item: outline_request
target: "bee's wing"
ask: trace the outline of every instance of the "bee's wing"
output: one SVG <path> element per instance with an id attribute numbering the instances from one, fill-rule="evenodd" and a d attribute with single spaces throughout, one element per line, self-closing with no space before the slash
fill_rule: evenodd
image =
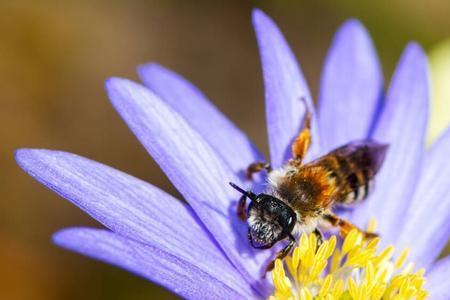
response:
<path id="1" fill-rule="evenodd" d="M 356 168 L 364 169 L 370 172 L 372 176 L 376 174 L 380 168 L 382 164 L 385 157 L 386 152 L 388 148 L 388 144 L 381 143 L 371 140 L 358 140 L 349 143 L 338 148 L 331 152 L 330 154 L 334 154 L 343 158 L 345 158 L 355 165 Z"/>
<path id="2" fill-rule="evenodd" d="M 337 164 L 337 173 L 340 178 L 340 193 L 335 201 L 342 204 L 351 204 L 359 201 L 363 199 L 368 195 L 373 178 L 379 170 L 384 160 L 388 145 L 371 140 L 358 140 L 347 144 L 332 151 L 329 155 L 335 156 Z"/>

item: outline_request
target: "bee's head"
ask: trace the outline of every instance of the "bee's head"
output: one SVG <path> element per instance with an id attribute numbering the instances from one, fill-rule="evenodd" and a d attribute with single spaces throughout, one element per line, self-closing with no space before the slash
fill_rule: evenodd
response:
<path id="1" fill-rule="evenodd" d="M 258 195 L 245 191 L 233 184 L 232 185 L 233 187 L 248 197 L 251 201 L 251 202 L 248 208 L 248 223 L 249 227 L 248 236 L 252 246 L 256 248 L 263 249 L 271 248 L 275 243 L 287 237 L 292 231 L 297 220 L 295 212 L 287 205 L 282 201 L 271 195 L 262 193 Z"/>

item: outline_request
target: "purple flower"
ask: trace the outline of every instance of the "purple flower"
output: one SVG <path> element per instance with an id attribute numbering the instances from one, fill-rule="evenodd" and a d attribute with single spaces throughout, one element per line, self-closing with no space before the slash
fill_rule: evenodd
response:
<path id="1" fill-rule="evenodd" d="M 239 221 L 235 210 L 237 193 L 226 184 L 230 181 L 245 185 L 238 174 L 252 162 L 265 159 L 245 135 L 208 101 L 201 92 L 180 76 L 158 65 L 150 64 L 139 67 L 138 71 L 144 86 L 125 79 L 114 78 L 107 80 L 106 89 L 113 106 L 190 205 L 186 205 L 150 184 L 97 162 L 72 154 L 58 151 L 35 149 L 21 149 L 16 152 L 17 163 L 35 179 L 81 208 L 104 225 L 107 229 L 78 228 L 63 229 L 54 235 L 55 244 L 120 267 L 162 285 L 183 297 L 194 299 L 233 299 L 266 297 L 273 289 L 269 281 L 260 279 L 261 272 L 273 252 L 251 249 L 246 236 L 246 224 Z M 433 299 L 449 299 L 450 291 L 447 287 L 450 264 L 448 257 L 436 262 L 449 237 L 450 205 L 450 129 L 428 150 L 423 149 L 428 112 L 429 86 L 426 57 L 418 44 L 410 43 L 404 51 L 386 94 L 383 89 L 383 78 L 379 62 L 369 36 L 359 21 L 350 20 L 339 29 L 327 57 L 321 81 L 318 112 L 313 115 L 313 141 L 310 158 L 316 157 L 344 143 L 369 136 L 378 141 L 391 144 L 386 159 L 377 179 L 376 187 L 369 199 L 352 211 L 342 212 L 358 225 L 364 227 L 371 217 L 377 217 L 382 242 L 401 248 L 410 246 L 412 262 L 427 269 L 428 289 Z M 314 110 L 310 93 L 292 52 L 275 24 L 262 11 L 254 10 L 253 20 L 260 51 L 263 69 L 271 163 L 277 168 L 288 158 L 290 143 L 299 131 L 305 108 L 300 98 L 305 97 L 310 110 Z"/>

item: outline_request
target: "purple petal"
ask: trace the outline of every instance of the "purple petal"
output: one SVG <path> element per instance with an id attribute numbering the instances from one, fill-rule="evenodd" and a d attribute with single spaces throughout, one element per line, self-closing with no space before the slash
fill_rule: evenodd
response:
<path id="1" fill-rule="evenodd" d="M 260 10 L 253 10 L 253 23 L 259 47 L 261 59 L 265 89 L 266 107 L 266 115 L 267 121 L 271 162 L 274 167 L 281 166 L 291 155 L 290 147 L 292 142 L 302 128 L 302 122 L 305 112 L 305 108 L 301 98 L 304 98 L 311 112 L 313 112 L 313 106 L 311 96 L 305 80 L 302 74 L 294 56 L 285 39 L 280 31 L 272 20 Z M 313 136 L 312 147 L 310 150 L 312 156 L 318 153 L 319 146 L 317 126 L 317 122 L 313 118 Z"/>
<path id="2" fill-rule="evenodd" d="M 76 155 L 59 151 L 22 149 L 17 151 L 16 158 L 20 166 L 33 177 L 46 186 L 76 205 L 113 231 L 130 238 L 161 249 L 205 269 L 215 269 L 219 266 L 225 280 L 233 282 L 240 280 L 236 276 L 236 271 L 199 223 L 190 209 L 174 198 L 149 184 L 136 178 L 104 165 Z"/>
<path id="3" fill-rule="evenodd" d="M 334 39 L 325 62 L 325 66 L 321 78 L 318 119 L 322 146 L 327 152 L 351 141 L 367 137 L 372 126 L 375 113 L 383 92 L 383 77 L 379 61 L 371 39 L 363 25 L 358 20 L 349 20 L 341 26 Z"/>
<path id="4" fill-rule="evenodd" d="M 219 267 L 209 269 L 201 268 L 192 262 L 153 246 L 142 244 L 105 230 L 82 228 L 72 228 L 60 231 L 54 235 L 54 242 L 60 246 L 87 256 L 115 265 L 159 284 L 185 298 L 192 299 L 247 299 L 256 297 L 250 293 L 251 289 L 244 290 L 239 286 L 225 280 L 220 276 Z"/>
<path id="5" fill-rule="evenodd" d="M 264 159 L 255 146 L 251 143 L 246 135 L 240 130 L 208 100 L 204 94 L 184 78 L 172 71 L 156 64 L 151 63 L 139 67 L 138 72 L 143 83 L 164 100 L 175 110 L 188 121 L 192 128 L 202 135 L 205 140 L 222 156 L 223 160 L 227 162 L 236 173 L 243 170 L 251 163 L 257 161 L 264 161 Z"/>
<path id="6" fill-rule="evenodd" d="M 430 295 L 430 299 L 437 300 L 446 300 L 450 299 L 449 279 L 450 275 L 450 256 L 447 256 L 434 264 L 432 268 L 427 274 L 427 282 L 425 288 L 429 291 Z"/>
<path id="7" fill-rule="evenodd" d="M 174 185 L 190 204 L 207 228 L 212 234 L 233 264 L 240 270 L 246 279 L 252 282 L 260 278 L 259 271 L 263 264 L 263 260 L 270 254 L 264 251 L 257 257 L 256 252 L 250 248 L 246 234 L 246 225 L 237 218 L 236 205 L 239 195 L 227 183 L 231 181 L 239 184 L 239 180 L 229 167 L 196 130 L 190 127 L 186 120 L 173 110 L 156 95 L 146 88 L 127 79 L 108 79 L 106 86 L 110 98 L 113 105 L 140 141 L 166 174 Z"/>
<path id="8" fill-rule="evenodd" d="M 398 244 L 403 248 L 409 246 L 411 250 L 410 257 L 411 261 L 415 262 L 418 266 L 427 268 L 439 255 L 445 246 L 450 236 L 450 193 L 450 162 L 449 158 L 450 148 L 450 127 L 446 132 L 432 147 L 425 157 L 423 169 L 418 183 L 418 187 L 405 218 L 404 227 L 399 236 L 399 240 Z"/>
<path id="9" fill-rule="evenodd" d="M 417 44 L 412 43 L 407 46 L 393 77 L 392 82 L 386 97 L 386 103 L 376 127 L 373 137 L 376 141 L 389 144 L 389 148 L 383 165 L 375 180 L 375 189 L 369 199 L 354 212 L 353 216 L 357 224 L 364 226 L 370 217 L 375 216 L 379 222 L 379 232 L 382 236 L 384 242 L 393 242 L 398 234 L 398 229 L 404 221 L 403 216 L 414 192 L 415 184 L 418 179 L 424 150 L 424 138 L 428 116 L 429 84 L 427 61 L 425 54 Z"/>

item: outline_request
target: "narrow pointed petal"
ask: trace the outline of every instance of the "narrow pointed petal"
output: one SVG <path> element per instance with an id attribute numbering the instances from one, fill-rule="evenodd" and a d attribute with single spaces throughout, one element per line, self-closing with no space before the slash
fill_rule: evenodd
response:
<path id="1" fill-rule="evenodd" d="M 224 272 L 224 279 L 233 281 L 233 277 L 227 277 L 227 274 L 234 274 L 234 268 L 223 255 L 220 250 L 197 220 L 192 210 L 171 196 L 143 181 L 102 164 L 73 154 L 58 151 L 27 149 L 17 150 L 16 157 L 18 164 L 29 174 L 44 185 L 70 201 L 79 207 L 108 228 L 121 235 L 159 248 L 201 267 L 206 269 L 219 264 Z"/>
<path id="2" fill-rule="evenodd" d="M 330 151 L 353 140 L 367 138 L 373 122 L 375 114 L 383 93 L 383 79 L 381 67 L 373 44 L 367 31 L 358 20 L 349 20 L 337 31 L 327 57 L 322 75 L 320 88 L 318 117 L 321 140 L 321 144 L 325 151 Z"/>
<path id="3" fill-rule="evenodd" d="M 214 148 L 231 167 L 237 173 L 242 171 L 251 163 L 258 161 L 264 161 L 263 157 L 254 145 L 242 131 L 238 129 L 235 125 L 208 100 L 205 95 L 192 84 L 176 73 L 157 64 L 150 63 L 145 65 L 140 66 L 138 70 L 142 82 L 169 104 L 171 108 L 177 111 L 180 115 L 184 117 L 193 128 L 202 135 L 205 140 Z"/>
<path id="4" fill-rule="evenodd" d="M 53 238 L 55 243 L 62 247 L 104 262 L 117 266 L 165 287 L 184 298 L 193 299 L 247 299 L 256 297 L 251 294 L 251 289 L 244 290 L 239 286 L 235 286 L 230 282 L 225 281 L 221 276 L 217 266 L 207 269 L 199 267 L 193 262 L 174 255 L 156 247 L 140 243 L 123 237 L 106 230 L 102 230 L 86 228 L 71 228 L 57 232 Z"/>
<path id="5" fill-rule="evenodd" d="M 407 246 L 411 248 L 410 260 L 416 263 L 418 266 L 427 268 L 440 254 L 450 237 L 450 162 L 449 158 L 450 148 L 450 129 L 447 129 L 446 133 L 434 144 L 426 156 L 417 189 L 406 215 L 403 229 L 400 234 L 398 243 L 401 249 Z"/>
<path id="6" fill-rule="evenodd" d="M 128 80 L 115 78 L 108 80 L 106 87 L 111 102 L 123 119 L 180 192 L 190 204 L 205 226 L 211 233 L 232 263 L 240 270 L 246 279 L 252 282 L 260 278 L 260 270 L 269 253 L 265 252 L 258 255 L 249 246 L 246 233 L 246 224 L 238 219 L 236 211 L 237 200 L 239 196 L 237 192 L 229 186 L 228 182 L 240 183 L 239 178 L 197 131 L 192 128 L 184 119 L 155 94 L 146 88 Z"/>
<path id="7" fill-rule="evenodd" d="M 429 96 L 429 81 L 427 61 L 425 54 L 417 44 L 412 43 L 407 46 L 396 70 L 386 97 L 386 102 L 374 132 L 373 139 L 380 142 L 389 144 L 389 148 L 383 165 L 375 180 L 375 186 L 374 191 L 364 204 L 353 213 L 356 223 L 364 227 L 371 216 L 376 217 L 379 222 L 379 231 L 385 242 L 392 242 L 399 233 L 394 229 L 399 227 L 403 221 L 403 213 L 407 208 L 415 189 L 424 153 L 424 140 L 428 116 Z"/>
<path id="8" fill-rule="evenodd" d="M 450 256 L 448 256 L 438 261 L 433 265 L 432 269 L 428 272 L 427 277 L 426 289 L 430 292 L 430 299 L 437 300 L 446 300 L 450 299 L 449 279 L 450 273 Z"/>
<path id="9" fill-rule="evenodd" d="M 312 156 L 317 155 L 319 147 L 319 140 L 312 99 L 306 82 L 301 72 L 293 53 L 282 34 L 274 22 L 265 14 L 259 10 L 253 10 L 253 23 L 259 47 L 265 88 L 266 108 L 266 114 L 268 131 L 271 162 L 274 167 L 280 167 L 291 155 L 290 146 L 302 127 L 302 123 L 305 113 L 304 103 L 301 99 L 304 98 L 310 110 L 313 114 L 313 138 L 311 152 Z"/>

